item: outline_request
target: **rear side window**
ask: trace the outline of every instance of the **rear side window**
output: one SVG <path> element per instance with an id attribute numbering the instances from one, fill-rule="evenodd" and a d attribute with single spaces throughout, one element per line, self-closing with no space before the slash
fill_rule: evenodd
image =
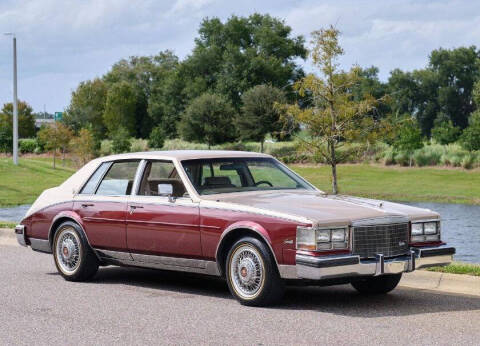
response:
<path id="1" fill-rule="evenodd" d="M 95 192 L 96 187 L 97 187 L 100 180 L 103 176 L 110 165 L 110 162 L 105 162 L 100 165 L 84 186 L 81 192 L 79 193 L 84 194 L 94 194 Z"/>
<path id="2" fill-rule="evenodd" d="M 97 195 L 112 196 L 127 195 L 131 194 L 131 192 L 136 172 L 139 162 L 138 160 L 134 161 L 122 161 L 113 163 L 113 164 L 103 179 L 98 188 L 96 193 Z"/>

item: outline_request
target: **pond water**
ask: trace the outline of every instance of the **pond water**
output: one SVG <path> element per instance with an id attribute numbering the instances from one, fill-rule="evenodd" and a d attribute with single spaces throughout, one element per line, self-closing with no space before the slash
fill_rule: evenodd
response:
<path id="1" fill-rule="evenodd" d="M 448 204 L 438 203 L 420 202 L 418 203 L 404 203 L 410 205 L 433 210 L 440 213 L 442 218 L 442 239 L 452 246 L 456 247 L 457 252 L 455 260 L 474 263 L 480 263 L 480 206 L 457 204 Z M 4 221 L 19 222 L 23 217 L 29 208 L 29 204 L 11 208 L 0 208 L 0 221 Z"/>

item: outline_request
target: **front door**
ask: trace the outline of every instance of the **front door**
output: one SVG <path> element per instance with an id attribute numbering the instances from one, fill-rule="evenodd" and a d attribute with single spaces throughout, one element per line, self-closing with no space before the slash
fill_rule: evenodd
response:
<path id="1" fill-rule="evenodd" d="M 127 209 L 127 244 L 131 253 L 164 256 L 198 258 L 202 256 L 201 249 L 199 221 L 199 208 L 198 203 L 193 203 L 186 193 L 185 188 L 172 162 L 168 161 L 147 161 L 138 191 L 129 198 Z M 172 191 L 171 196 L 162 195 L 162 190 L 166 186 Z"/>
<path id="2" fill-rule="evenodd" d="M 126 221 L 127 199 L 131 192 L 139 160 L 127 160 L 129 161 L 106 162 L 102 164 L 92 176 L 82 190 L 75 198 L 73 209 L 80 217 L 82 220 L 84 228 L 90 243 L 95 248 L 116 251 L 127 251 L 126 236 Z"/>

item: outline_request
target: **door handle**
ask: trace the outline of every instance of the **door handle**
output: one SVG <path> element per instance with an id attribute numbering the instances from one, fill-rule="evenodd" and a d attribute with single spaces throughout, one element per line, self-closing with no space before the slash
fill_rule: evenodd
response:
<path id="1" fill-rule="evenodd" d="M 84 208 L 94 206 L 94 204 L 90 203 L 85 203 L 80 205 Z"/>
<path id="2" fill-rule="evenodd" d="M 142 206 L 134 205 L 130 205 L 130 214 L 134 214 L 132 213 L 137 209 L 141 209 L 144 207 Z"/>

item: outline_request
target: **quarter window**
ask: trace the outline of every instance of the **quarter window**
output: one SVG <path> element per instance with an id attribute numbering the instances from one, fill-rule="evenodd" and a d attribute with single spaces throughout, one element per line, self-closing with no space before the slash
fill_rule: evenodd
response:
<path id="1" fill-rule="evenodd" d="M 81 192 L 81 194 L 94 194 L 97 186 L 100 180 L 103 176 L 110 165 L 110 162 L 103 162 L 97 169 L 84 186 Z"/>
<path id="2" fill-rule="evenodd" d="M 121 161 L 113 163 L 113 164 L 103 179 L 98 188 L 96 194 L 99 195 L 109 196 L 116 195 L 114 196 L 123 195 L 130 195 L 132 188 L 139 161 Z"/>

